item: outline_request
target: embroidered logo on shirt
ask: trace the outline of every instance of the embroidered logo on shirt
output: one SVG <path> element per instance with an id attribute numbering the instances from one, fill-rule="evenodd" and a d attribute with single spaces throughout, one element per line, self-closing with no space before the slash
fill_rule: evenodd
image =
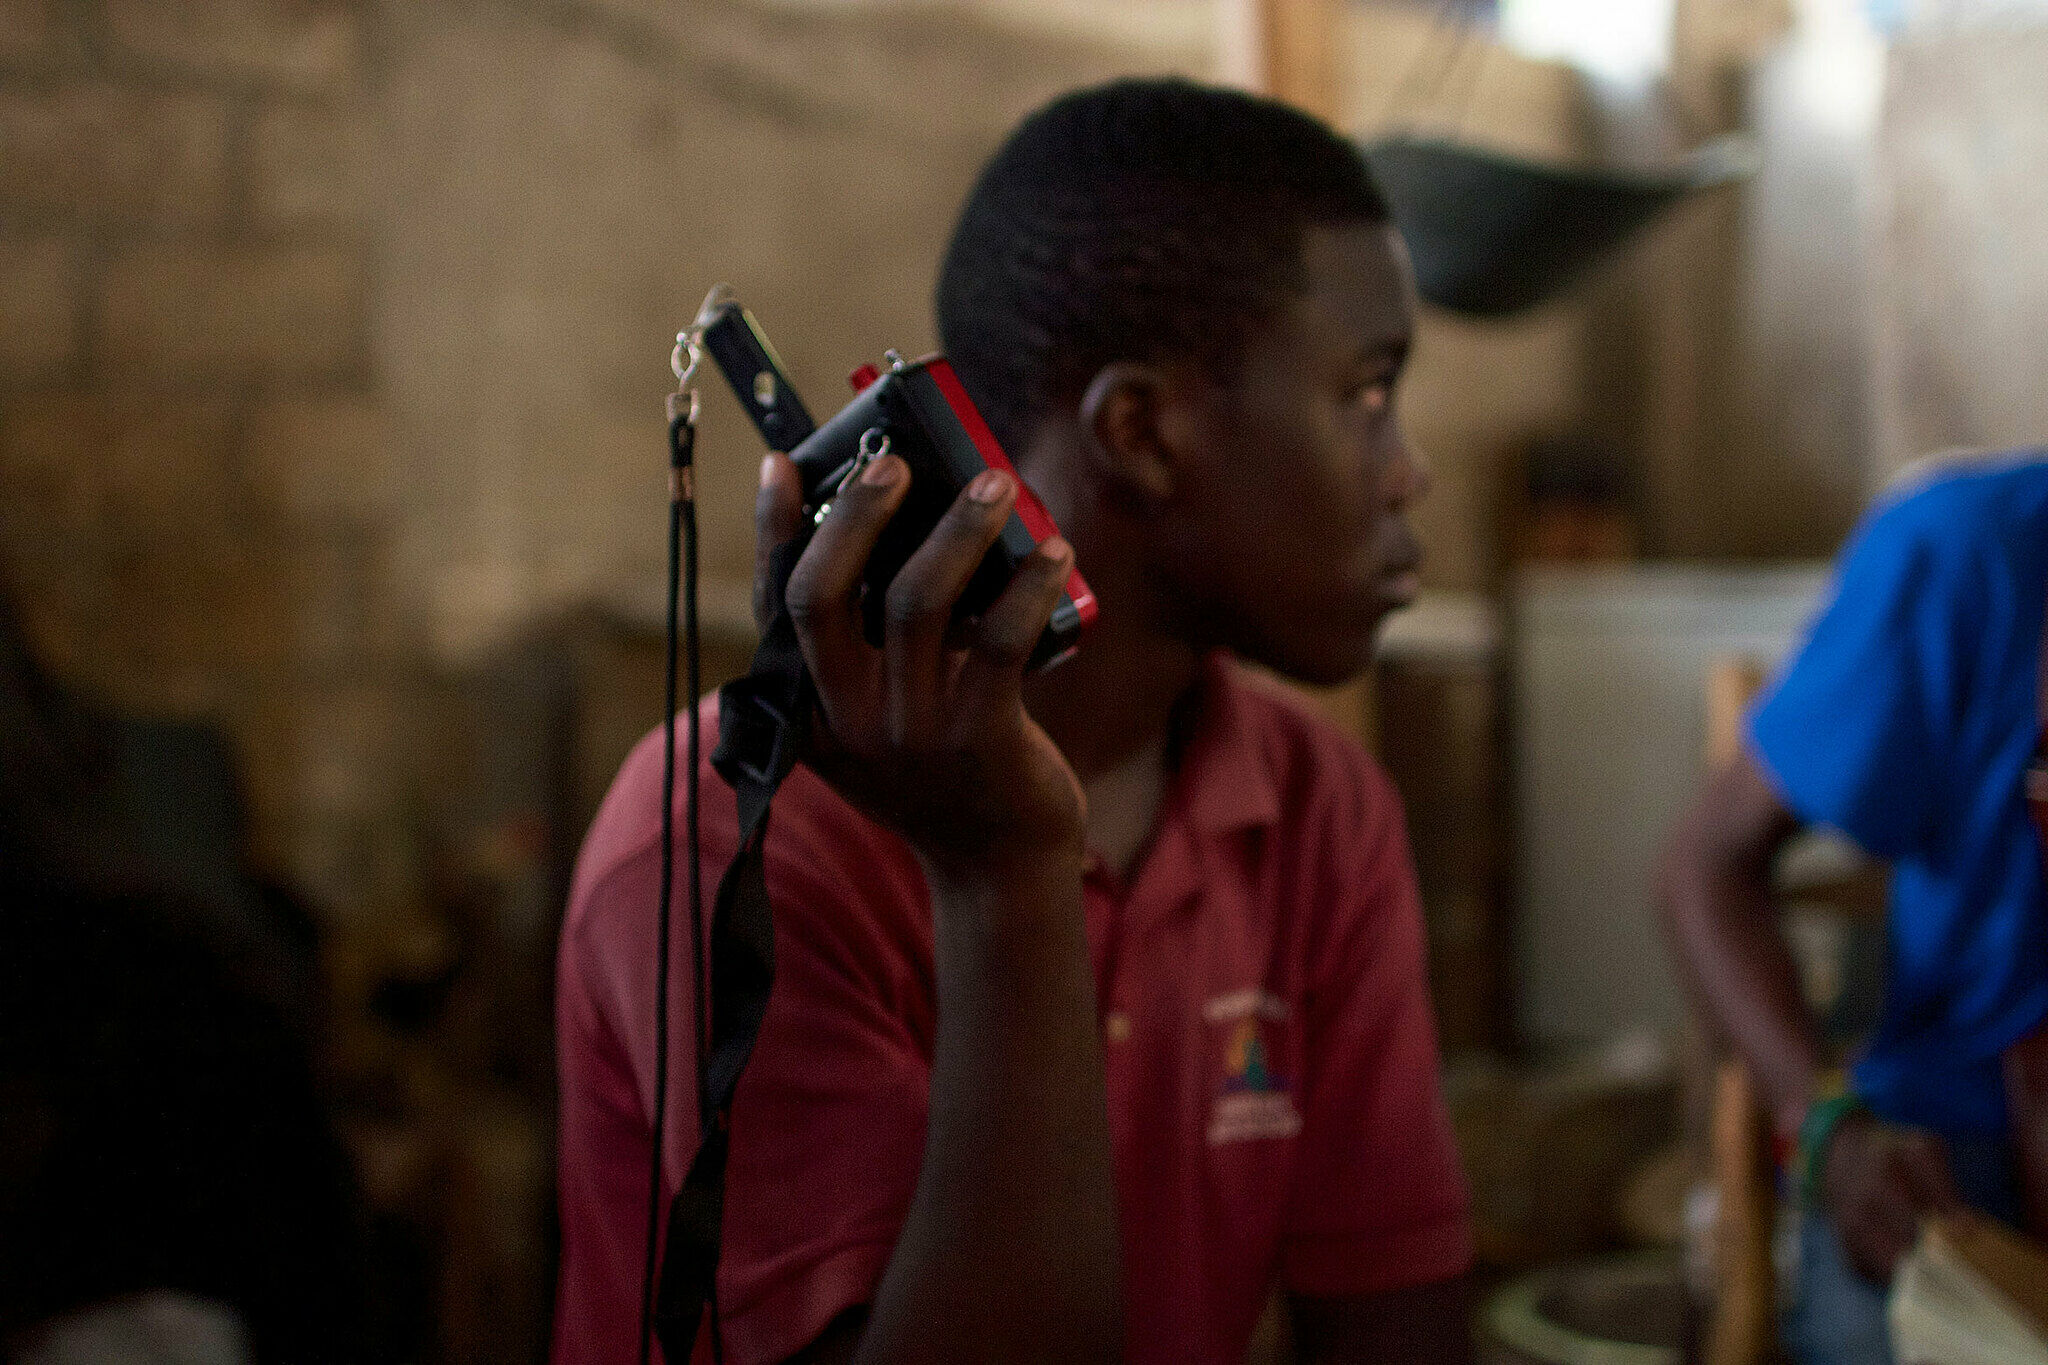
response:
<path id="1" fill-rule="evenodd" d="M 1301 1118 L 1288 1091 L 1287 1078 L 1274 1071 L 1266 1048 L 1265 1027 L 1285 1020 L 1288 1012 L 1285 1001 L 1264 991 L 1247 989 L 1211 999 L 1203 1009 L 1204 1018 L 1212 1023 L 1228 1025 L 1230 1032 L 1224 1050 L 1225 1077 L 1206 1134 L 1211 1145 L 1260 1139 L 1293 1137 L 1301 1128 Z"/>

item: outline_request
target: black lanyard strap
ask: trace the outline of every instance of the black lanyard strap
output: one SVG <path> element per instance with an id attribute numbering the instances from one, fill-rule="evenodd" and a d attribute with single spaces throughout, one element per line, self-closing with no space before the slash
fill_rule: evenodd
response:
<path id="1" fill-rule="evenodd" d="M 775 550 L 768 570 L 771 620 L 746 675 L 720 688 L 720 739 L 711 763 L 736 792 L 739 848 L 718 885 L 709 935 L 710 1042 L 699 1079 L 700 1143 L 671 1209 L 654 1323 L 666 1358 L 673 1365 L 689 1361 L 708 1305 L 714 1358 L 720 1358 L 716 1298 L 732 1105 L 737 1084 L 754 1048 L 772 991 L 775 929 L 765 874 L 765 849 L 772 798 L 793 767 L 809 733 L 816 697 L 783 596 L 788 576 L 809 540 L 805 533 Z"/>

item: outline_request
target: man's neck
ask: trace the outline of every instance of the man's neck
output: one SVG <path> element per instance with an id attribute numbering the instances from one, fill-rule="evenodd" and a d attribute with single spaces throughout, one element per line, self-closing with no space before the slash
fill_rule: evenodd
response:
<path id="1" fill-rule="evenodd" d="M 1122 627 L 1107 618 L 1084 638 L 1078 654 L 1046 675 L 1026 681 L 1025 699 L 1030 713 L 1058 745 L 1084 786 L 1147 751 L 1162 755 L 1174 705 L 1188 692 L 1198 678 L 1200 661 L 1194 649 L 1179 641 Z"/>
<path id="2" fill-rule="evenodd" d="M 1121 875 L 1129 873 L 1150 837 L 1167 783 L 1172 755 L 1171 731 L 1176 706 L 1197 682 L 1201 661 L 1185 643 L 1121 623 L 1106 613 L 1103 622 L 1085 638 L 1077 656 L 1026 686 L 1027 707 L 1066 756 L 1089 796 L 1087 835 L 1090 847 Z"/>
<path id="3" fill-rule="evenodd" d="M 1098 497 L 1081 472 L 1089 464 L 1080 432 L 1056 424 L 1042 429 L 1023 468 L 1074 544 L 1079 565 L 1100 600 L 1100 616 L 1075 657 L 1045 675 L 1026 681 L 1025 698 L 1029 711 L 1060 748 L 1089 796 L 1088 837 L 1092 850 L 1126 873 L 1149 837 L 1174 755 L 1170 731 L 1177 705 L 1194 687 L 1200 671 L 1200 654 L 1169 628 L 1172 604 L 1144 568 L 1143 527 L 1128 521 Z"/>

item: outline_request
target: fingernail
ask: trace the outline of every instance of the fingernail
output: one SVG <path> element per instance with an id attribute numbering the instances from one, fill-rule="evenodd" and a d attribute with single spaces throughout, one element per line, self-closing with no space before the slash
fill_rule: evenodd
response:
<path id="1" fill-rule="evenodd" d="M 774 481 L 775 463 L 773 455 L 763 456 L 759 472 L 759 482 L 761 487 L 766 488 Z"/>
<path id="2" fill-rule="evenodd" d="M 1049 561 L 1056 562 L 1064 560 L 1071 553 L 1071 545 L 1062 537 L 1055 535 L 1040 543 L 1037 549 L 1038 553 Z"/>
<path id="3" fill-rule="evenodd" d="M 997 502 L 1009 491 L 1010 477 L 998 470 L 990 469 L 982 472 L 970 483 L 966 491 L 970 500 L 983 505 L 991 505 Z"/>
<path id="4" fill-rule="evenodd" d="M 898 461 L 887 457 L 881 457 L 873 460 L 866 466 L 859 479 L 862 483 L 875 486 L 887 486 L 894 483 L 898 479 L 900 466 Z"/>

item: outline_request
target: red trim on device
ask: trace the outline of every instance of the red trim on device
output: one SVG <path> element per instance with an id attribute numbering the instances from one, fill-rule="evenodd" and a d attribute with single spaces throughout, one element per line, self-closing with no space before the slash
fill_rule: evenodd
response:
<path id="1" fill-rule="evenodd" d="M 1084 629 L 1092 627 L 1097 618 L 1098 610 L 1097 600 L 1076 567 L 1071 571 L 1065 589 L 1079 616 Z"/>
<path id="2" fill-rule="evenodd" d="M 987 466 L 1009 473 L 1019 489 L 1015 511 L 1036 543 L 1041 543 L 1059 533 L 1056 524 L 1033 490 L 1022 479 L 966 393 L 951 365 L 944 358 L 934 357 L 924 363 Z M 1097 601 L 1076 566 L 1070 573 L 1065 589 L 1085 627 L 1092 625 L 1097 615 Z"/>
<path id="3" fill-rule="evenodd" d="M 1023 481 L 972 403 L 949 363 L 940 357 L 927 361 L 927 367 L 955 414 L 973 441 L 986 464 L 1011 475 L 1018 482 L 1019 494 L 1016 511 L 1035 540 L 1040 542 L 1057 533 L 1057 528 L 1043 505 Z"/>

